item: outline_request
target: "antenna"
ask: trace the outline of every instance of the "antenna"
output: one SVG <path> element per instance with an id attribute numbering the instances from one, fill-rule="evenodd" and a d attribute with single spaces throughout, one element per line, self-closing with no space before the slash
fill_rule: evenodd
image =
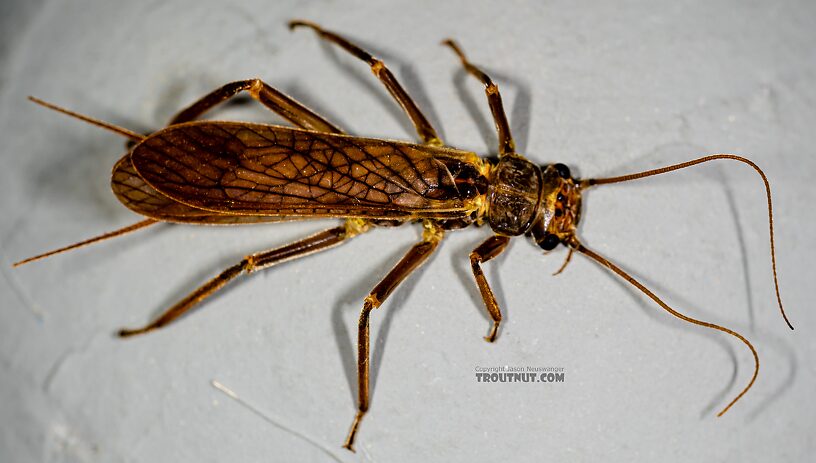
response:
<path id="1" fill-rule="evenodd" d="M 718 418 L 728 411 L 753 385 L 758 375 L 760 362 L 758 355 L 752 344 L 742 335 L 732 330 L 716 324 L 695 319 L 687 316 L 670 307 L 651 291 L 633 277 L 619 267 L 600 255 L 582 245 L 577 239 L 573 237 L 569 244 L 572 248 L 594 260 L 601 265 L 609 269 L 631 284 L 655 302 L 662 308 L 674 316 L 680 319 L 693 324 L 717 330 L 728 334 L 735 337 L 744 343 L 750 350 L 754 358 L 755 364 L 753 376 L 747 386 L 724 408 L 717 414 Z"/>
<path id="2" fill-rule="evenodd" d="M 614 177 L 582 180 L 580 184 L 582 188 L 598 185 L 617 183 L 629 181 L 666 173 L 682 169 L 706 162 L 721 159 L 726 159 L 738 161 L 746 164 L 752 167 L 762 178 L 766 191 L 770 241 L 770 247 L 774 285 L 779 308 L 784 320 L 790 329 L 794 329 L 786 314 L 781 300 L 776 265 L 773 218 L 771 192 L 770 185 L 765 174 L 755 163 L 748 159 L 734 154 L 713 154 L 689 161 L 656 169 L 625 175 Z"/>

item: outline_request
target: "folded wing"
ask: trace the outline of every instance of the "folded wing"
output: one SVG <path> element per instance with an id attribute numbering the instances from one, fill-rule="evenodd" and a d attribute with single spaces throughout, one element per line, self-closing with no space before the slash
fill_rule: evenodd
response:
<path id="1" fill-rule="evenodd" d="M 236 122 L 201 121 L 172 126 L 153 134 L 133 149 L 130 159 L 139 177 L 162 196 L 196 209 L 234 215 L 297 217 L 354 217 L 396 219 L 421 218 L 458 218 L 466 216 L 476 207 L 461 195 L 445 162 L 469 154 L 464 152 L 398 142 L 322 133 L 284 127 Z"/>
<path id="2" fill-rule="evenodd" d="M 266 216 L 260 217 L 219 213 L 196 208 L 178 202 L 158 192 L 144 181 L 138 174 L 132 164 L 129 152 L 119 160 L 113 168 L 111 184 L 112 189 L 117 198 L 127 207 L 138 214 L 161 221 L 170 222 L 200 224 L 227 225 L 250 223 L 265 223 L 286 220 L 286 217 Z"/>

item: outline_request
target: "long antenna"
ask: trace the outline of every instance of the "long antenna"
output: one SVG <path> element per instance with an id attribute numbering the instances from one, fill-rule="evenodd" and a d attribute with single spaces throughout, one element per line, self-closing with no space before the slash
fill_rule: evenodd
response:
<path id="1" fill-rule="evenodd" d="M 773 276 L 777 301 L 780 310 L 784 320 L 792 331 L 794 328 L 786 315 L 781 299 L 778 280 L 776 264 L 773 217 L 771 191 L 769 182 L 765 174 L 755 163 L 748 159 L 734 154 L 713 154 L 689 161 L 669 166 L 637 173 L 613 177 L 594 179 L 589 179 L 581 181 L 581 186 L 585 188 L 591 186 L 624 182 L 662 174 L 682 169 L 702 163 L 719 159 L 728 159 L 738 161 L 746 164 L 750 166 L 761 176 L 766 190 L 768 214 L 770 242 L 770 248 L 772 263 Z"/>
<path id="2" fill-rule="evenodd" d="M 721 411 L 717 414 L 718 418 L 728 411 L 753 385 L 758 375 L 760 362 L 758 355 L 752 344 L 744 337 L 740 334 L 732 330 L 716 324 L 695 319 L 687 316 L 675 310 L 669 306 L 642 284 L 623 270 L 600 255 L 582 245 L 574 236 L 569 244 L 571 247 L 611 270 L 634 286 L 654 301 L 661 307 L 672 315 L 680 319 L 693 324 L 717 330 L 728 334 L 735 337 L 744 343 L 750 350 L 754 358 L 755 366 L 753 375 L 747 386 Z"/>
<path id="3" fill-rule="evenodd" d="M 99 127 L 109 130 L 126 137 L 137 142 L 144 140 L 145 136 L 121 127 L 87 116 L 77 113 L 53 104 L 44 101 L 30 95 L 28 99 L 33 102 L 52 110 L 62 113 Z"/>
<path id="4" fill-rule="evenodd" d="M 14 263 L 12 267 L 17 267 L 28 263 L 71 250 L 128 233 L 148 226 L 158 222 L 157 220 L 151 219 L 147 219 L 136 223 L 98 236 L 67 246 L 25 259 L 21 261 Z"/>

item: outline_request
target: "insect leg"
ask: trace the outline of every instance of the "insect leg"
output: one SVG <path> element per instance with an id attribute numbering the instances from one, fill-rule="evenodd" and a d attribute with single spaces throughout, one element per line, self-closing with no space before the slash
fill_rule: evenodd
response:
<path id="1" fill-rule="evenodd" d="M 482 297 L 488 312 L 493 320 L 493 324 L 488 335 L 484 338 L 489 342 L 495 341 L 500 323 L 502 318 L 501 312 L 493 292 L 488 283 L 480 265 L 492 259 L 493 259 L 505 250 L 510 240 L 510 237 L 499 235 L 494 235 L 486 240 L 470 253 L 470 257 L 471 267 Z"/>
<path id="2" fill-rule="evenodd" d="M 148 332 L 165 326 L 172 322 L 220 289 L 232 280 L 244 272 L 248 274 L 277 264 L 286 261 L 295 259 L 336 246 L 344 241 L 368 230 L 369 226 L 368 222 L 358 219 L 349 219 L 344 225 L 326 230 L 289 244 L 278 248 L 253 254 L 246 257 L 238 263 L 224 270 L 217 276 L 198 288 L 165 312 L 153 322 L 141 328 L 135 329 L 123 329 L 118 332 L 120 337 L 127 337 Z"/>
<path id="3" fill-rule="evenodd" d="M 342 130 L 302 104 L 258 79 L 247 80 L 231 82 L 211 92 L 180 112 L 171 120 L 170 125 L 186 122 L 194 119 L 218 104 L 225 101 L 243 91 L 247 91 L 254 99 L 297 126 L 306 129 L 332 133 L 343 133 Z"/>
<path id="4" fill-rule="evenodd" d="M 503 106 L 498 87 L 487 74 L 469 62 L 460 47 L 451 39 L 446 39 L 442 43 L 453 49 L 460 59 L 467 72 L 479 79 L 485 86 L 485 91 L 498 133 L 499 145 L 499 154 L 502 155 L 515 152 L 515 145 L 511 134 L 509 124 Z"/>
<path id="5" fill-rule="evenodd" d="M 412 122 L 419 136 L 425 144 L 441 146 L 442 142 L 433 127 L 395 77 L 383 62 L 341 36 L 323 29 L 316 24 L 301 20 L 294 20 L 289 22 L 290 30 L 301 26 L 313 29 L 321 38 L 334 43 L 353 55 L 369 64 L 373 73 L 383 84 L 392 96 L 403 109 Z"/>
<path id="6" fill-rule="evenodd" d="M 422 241 L 414 245 L 408 252 L 384 278 L 375 287 L 365 299 L 358 325 L 358 409 L 343 447 L 352 451 L 355 438 L 359 425 L 369 406 L 369 359 L 370 355 L 369 338 L 369 315 L 372 310 L 379 307 L 399 284 L 425 261 L 434 251 L 443 237 L 444 232 L 440 226 L 434 222 L 425 221 Z"/>

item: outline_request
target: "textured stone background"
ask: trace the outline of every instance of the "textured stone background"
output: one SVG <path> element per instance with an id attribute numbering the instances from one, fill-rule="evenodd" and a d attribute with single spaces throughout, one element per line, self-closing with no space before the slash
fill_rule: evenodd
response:
<path id="1" fill-rule="evenodd" d="M 0 218 L 0 461 L 484 461 L 497 459 L 571 461 L 804 461 L 814 455 L 814 312 L 811 308 L 816 217 L 816 6 L 813 2 L 735 1 L 522 2 L 460 1 L 422 7 L 415 2 L 243 2 L 5 1 L 0 16 Z M 357 134 L 413 140 L 413 132 L 365 66 L 305 32 L 290 33 L 283 24 L 292 17 L 309 18 L 350 36 L 383 56 L 452 146 L 489 154 L 496 144 L 483 94 L 439 41 L 451 35 L 499 81 L 520 151 L 539 162 L 564 161 L 582 176 L 613 175 L 674 163 L 711 152 L 742 152 L 766 169 L 774 190 L 781 285 L 795 332 L 787 330 L 775 307 L 768 252 L 765 200 L 759 178 L 747 166 L 723 162 L 664 177 L 588 192 L 581 234 L 587 243 L 632 271 L 683 312 L 739 330 L 757 345 L 763 365 L 755 388 L 722 419 L 713 417 L 750 378 L 752 357 L 742 344 L 673 319 L 605 270 L 578 255 L 565 273 L 552 279 L 565 254 L 563 249 L 545 257 L 522 238 L 487 270 L 508 317 L 497 344 L 484 343 L 487 322 L 465 258 L 489 230 L 453 232 L 432 261 L 374 314 L 375 377 L 373 407 L 363 425 L 356 456 L 339 448 L 354 412 L 354 334 L 362 297 L 420 234 L 412 227 L 374 232 L 334 251 L 246 278 L 170 329 L 124 342 L 111 336 L 118 327 L 142 324 L 208 277 L 246 253 L 278 245 L 327 226 L 329 222 L 234 228 L 160 227 L 14 270 L 9 265 L 18 259 L 137 221 L 108 191 L 109 170 L 122 151 L 122 138 L 27 103 L 29 93 L 138 131 L 160 127 L 178 108 L 227 81 L 259 76 Z M 477 384 L 475 366 L 553 366 L 567 369 L 564 384 Z M 252 104 L 221 111 L 216 117 L 278 120 Z M 214 379 L 234 390 L 245 402 L 238 402 L 211 386 Z"/>

